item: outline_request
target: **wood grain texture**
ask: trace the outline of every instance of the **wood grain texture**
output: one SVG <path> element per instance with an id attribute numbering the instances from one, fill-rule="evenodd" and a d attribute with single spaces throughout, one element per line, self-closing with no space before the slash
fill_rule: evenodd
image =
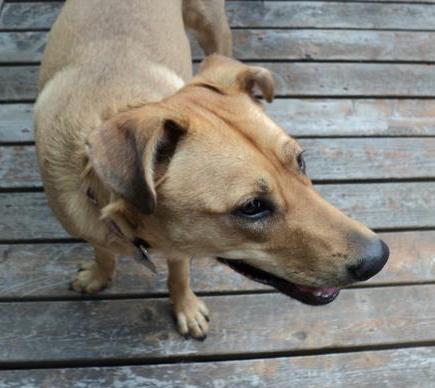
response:
<path id="1" fill-rule="evenodd" d="M 0 147 L 0 188 L 15 188 L 20 187 L 24 188 L 35 187 L 42 187 L 42 185 L 35 153 L 35 147 L 31 146 L 10 146 L 6 147 Z"/>
<path id="2" fill-rule="evenodd" d="M 388 61 L 429 62 L 435 60 L 435 53 L 432 48 L 435 37 L 435 32 L 360 31 L 354 29 L 348 32 L 324 30 L 233 30 L 233 36 L 234 56 L 241 60 L 301 60 Z M 36 31 L 25 31 L 21 32 L 0 32 L 0 63 L 38 63 L 41 59 L 47 36 L 47 32 Z M 203 53 L 195 39 L 191 38 L 192 54 L 195 60 L 203 58 Z"/>
<path id="3" fill-rule="evenodd" d="M 0 29 L 15 30 L 40 29 L 49 29 L 54 22 L 64 2 L 46 2 L 40 1 L 38 2 L 13 2 L 4 4 L 2 12 L 0 16 Z"/>
<path id="4" fill-rule="evenodd" d="M 354 30 L 350 31 L 312 30 L 233 30 L 234 57 L 243 60 L 299 60 L 303 59 L 307 60 L 382 61 L 435 61 L 435 54 L 433 50 L 434 33 L 428 32 L 369 31 L 360 31 Z M 194 51 L 196 58 L 200 52 Z"/>
<path id="5" fill-rule="evenodd" d="M 385 387 L 390 388 L 432 388 L 435 383 L 433 372 L 435 368 L 435 348 L 429 347 L 370 352 L 365 352 L 297 357 L 288 357 L 240 361 L 193 363 L 165 365 L 135 366 L 73 369 L 48 369 L 25 371 L 3 371 L 0 377 L 0 383 L 9 388 L 70 387 L 79 387 L 84 386 L 88 388 L 111 387 L 146 387 L 171 388 L 178 387 L 201 388 L 231 387 L 256 388 L 260 387 L 289 388 L 289 386 L 307 387 L 344 388 L 352 387 L 359 388 Z"/>
<path id="6" fill-rule="evenodd" d="M 19 63 L 40 62 L 47 38 L 47 32 L 22 31 L 24 32 L 0 32 L 0 63 Z"/>
<path id="7" fill-rule="evenodd" d="M 51 360 L 88 362 L 97 359 L 101 361 L 125 359 L 132 360 L 180 357 L 187 361 L 190 356 L 234 355 L 307 350 L 406 343 L 413 342 L 431 341 L 435 336 L 435 285 L 415 286 L 350 290 L 343 290 L 334 303 L 318 308 L 304 305 L 283 295 L 277 294 L 220 296 L 203 298 L 211 310 L 211 324 L 209 336 L 205 342 L 187 341 L 176 333 L 170 312 L 170 305 L 168 299 L 135 300 L 0 303 L 0 324 L 2 328 L 0 355 L 0 363 L 46 362 Z"/>
<path id="8" fill-rule="evenodd" d="M 226 11 L 232 27 L 262 27 L 299 28 L 337 28 L 368 29 L 381 29 L 434 30 L 435 8 L 422 4 L 401 4 L 337 2 L 302 2 L 271 1 L 267 2 L 231 1 L 226 4 Z"/>
<path id="9" fill-rule="evenodd" d="M 336 180 L 352 180 L 410 178 L 435 178 L 435 139 L 409 138 L 385 138 L 370 139 L 359 138 L 357 139 L 301 139 L 300 144 L 306 151 L 305 158 L 308 168 L 309 176 L 317 182 Z M 42 187 L 34 146 L 0 146 L 0 188 L 29 188 Z"/>
<path id="10" fill-rule="evenodd" d="M 87 244 L 25 244 L 13 245 L 0 245 L 0 300 L 15 298 L 52 298 L 57 299 L 68 298 L 81 299 L 81 295 L 68 289 L 68 285 L 78 266 L 83 262 L 93 258 L 92 248 Z M 383 233 L 379 236 L 386 241 L 390 248 L 391 256 L 386 266 L 377 276 L 359 285 L 364 286 L 392 284 L 435 282 L 435 231 L 411 232 Z M 137 295 L 152 296 L 167 294 L 166 278 L 167 274 L 165 259 L 161 257 L 153 260 L 158 269 L 158 274 L 154 277 L 145 267 L 126 257 L 119 260 L 117 274 L 111 287 L 102 293 L 100 297 Z M 211 293 L 240 291 L 249 292 L 271 289 L 263 285 L 251 281 L 212 259 L 194 259 L 191 266 L 191 283 L 194 290 L 203 293 Z"/>
<path id="11" fill-rule="evenodd" d="M 361 99 L 277 99 L 271 104 L 266 105 L 267 113 L 292 136 L 435 136 L 435 100 Z M 32 104 L 0 104 L 0 142 L 33 141 L 32 120 Z"/>
<path id="12" fill-rule="evenodd" d="M 417 96 L 435 96 L 435 77 L 433 76 L 434 68 L 430 65 L 375 64 L 333 63 L 258 63 L 258 65 L 266 67 L 273 72 L 275 81 L 275 91 L 278 96 L 387 96 L 402 96 L 406 97 Z"/>
<path id="13" fill-rule="evenodd" d="M 0 143 L 10 142 L 33 141 L 32 118 L 32 114 L 33 104 L 0 104 Z"/>
<path id="14" fill-rule="evenodd" d="M 329 184 L 317 186 L 318 191 L 330 202 L 348 214 L 373 228 L 384 229 L 423 227 L 435 227 L 435 182 L 409 182 L 404 183 L 360 184 Z M 2 215 L 2 221 L 0 225 L 0 239 L 4 241 L 24 239 L 48 239 L 65 238 L 70 237 L 58 223 L 47 206 L 45 197 L 43 193 L 0 193 L 0 211 Z"/>
<path id="15" fill-rule="evenodd" d="M 435 15 L 435 9 L 424 4 L 394 3 L 389 4 L 365 2 L 340 2 L 272 1 L 268 2 L 250 1 L 229 1 L 226 5 L 226 10 L 231 26 L 236 27 L 324 28 L 381 29 L 434 30 L 433 19 Z M 22 30 L 29 29 L 49 29 L 54 21 L 62 5 L 62 2 L 31 2 L 25 3 L 5 3 L 0 20 L 0 29 Z"/>
<path id="16" fill-rule="evenodd" d="M 290 135 L 297 136 L 418 136 L 435 136 L 435 100 L 362 99 L 278 99 L 266 106 L 267 111 L 273 119 L 277 121 Z"/>
<path id="17" fill-rule="evenodd" d="M 420 96 L 435 97 L 435 88 L 434 65 L 375 64 L 343 63 L 338 64 L 332 63 L 261 63 L 256 64 L 266 67 L 274 73 L 275 83 L 275 91 L 277 96 L 391 96 L 416 97 Z M 0 68 L 0 100 L 18 101 L 35 99 L 37 94 L 38 66 L 21 66 L 15 67 L 5 66 Z"/>
<path id="18" fill-rule="evenodd" d="M 0 101 L 12 101 L 35 100 L 37 93 L 37 84 L 39 68 L 38 66 L 6 66 L 4 67 L 0 67 Z"/>

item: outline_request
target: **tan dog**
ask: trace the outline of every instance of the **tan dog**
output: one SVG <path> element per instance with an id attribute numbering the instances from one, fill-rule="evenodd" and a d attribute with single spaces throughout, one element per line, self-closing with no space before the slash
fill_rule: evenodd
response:
<path id="1" fill-rule="evenodd" d="M 189 287 L 189 257 L 215 256 L 247 276 L 274 286 L 283 292 L 307 303 L 320 304 L 332 301 L 338 293 L 337 287 L 369 278 L 380 270 L 388 258 L 388 247 L 368 229 L 347 217 L 322 199 L 313 188 L 307 176 L 300 146 L 267 117 L 261 105 L 251 94 L 256 85 L 268 102 L 273 98 L 272 74 L 262 68 L 246 66 L 232 59 L 214 55 L 204 60 L 199 75 L 191 79 L 191 55 L 182 20 L 197 29 L 203 49 L 229 54 L 231 43 L 222 1 L 198 1 L 92 0 L 69 0 L 51 31 L 41 70 L 41 91 L 35 109 L 36 142 L 41 171 L 49 204 L 65 228 L 73 235 L 89 241 L 95 247 L 95 261 L 83 268 L 73 283 L 74 290 L 91 293 L 96 292 L 108 285 L 113 275 L 117 255 L 134 254 L 143 240 L 166 256 L 169 268 L 168 284 L 179 331 L 203 339 L 208 331 L 208 310 Z"/>

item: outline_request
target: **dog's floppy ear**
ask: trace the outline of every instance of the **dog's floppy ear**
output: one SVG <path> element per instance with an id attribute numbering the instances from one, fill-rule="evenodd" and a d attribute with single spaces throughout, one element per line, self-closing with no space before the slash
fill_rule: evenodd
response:
<path id="1" fill-rule="evenodd" d="M 161 167 L 166 168 L 169 161 L 173 155 L 180 139 L 187 131 L 188 123 L 186 119 L 158 107 L 146 107 L 119 114 L 105 122 L 102 127 L 94 130 L 90 135 L 87 141 L 88 156 L 95 172 L 105 186 L 138 209 L 142 213 L 149 214 L 153 212 L 156 205 L 155 176 L 155 171 L 159 170 L 161 176 L 163 172 Z"/>
<path id="2" fill-rule="evenodd" d="M 223 91 L 237 93 L 243 92 L 252 95 L 256 85 L 260 90 L 263 96 L 267 102 L 272 102 L 274 95 L 274 83 L 272 75 L 270 71 L 262 67 L 254 66 L 248 66 L 236 60 L 216 54 L 214 54 L 207 57 L 200 65 L 200 72 L 198 76 L 194 78 L 194 82 L 196 81 L 208 83 L 217 88 L 221 88 Z"/>

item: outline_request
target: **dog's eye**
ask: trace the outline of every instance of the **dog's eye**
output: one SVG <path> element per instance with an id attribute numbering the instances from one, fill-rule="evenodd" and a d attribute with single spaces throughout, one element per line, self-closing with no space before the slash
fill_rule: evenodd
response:
<path id="1" fill-rule="evenodd" d="M 303 151 L 299 153 L 297 157 L 297 162 L 299 170 L 299 171 L 305 175 L 306 173 L 306 165 L 305 160 L 303 155 L 305 151 Z"/>
<path id="2" fill-rule="evenodd" d="M 255 198 L 248 201 L 235 211 L 236 215 L 253 220 L 257 220 L 268 216 L 273 212 L 273 207 L 270 202 L 259 198 Z"/>

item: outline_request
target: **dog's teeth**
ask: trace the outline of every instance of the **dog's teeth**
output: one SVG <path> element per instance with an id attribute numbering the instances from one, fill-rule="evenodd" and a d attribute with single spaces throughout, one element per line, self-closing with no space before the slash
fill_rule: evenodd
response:
<path id="1" fill-rule="evenodd" d="M 314 295 L 318 297 L 321 296 L 322 296 L 322 291 L 320 290 L 316 290 L 314 293 Z"/>

